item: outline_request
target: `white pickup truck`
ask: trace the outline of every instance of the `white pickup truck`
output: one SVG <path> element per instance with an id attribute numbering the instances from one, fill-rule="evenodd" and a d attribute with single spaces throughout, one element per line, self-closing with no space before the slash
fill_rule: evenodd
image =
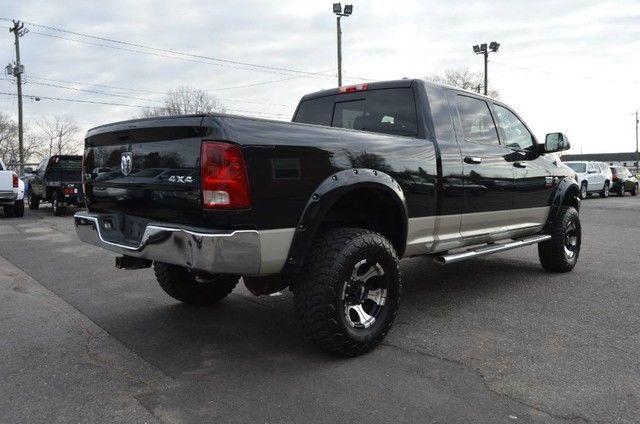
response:
<path id="1" fill-rule="evenodd" d="M 2 160 L 0 158 L 0 204 L 3 208 L 5 217 L 22 217 L 24 214 L 24 183 L 20 180 L 15 172 L 8 170 Z"/>

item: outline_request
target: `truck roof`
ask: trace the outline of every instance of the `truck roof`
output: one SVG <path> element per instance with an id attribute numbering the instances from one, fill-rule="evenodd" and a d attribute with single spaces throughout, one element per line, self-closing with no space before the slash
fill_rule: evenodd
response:
<path id="1" fill-rule="evenodd" d="M 411 87 L 413 83 L 418 82 L 428 85 L 453 89 L 461 92 L 465 92 L 497 102 L 500 102 L 496 99 L 494 99 L 476 92 L 449 85 L 418 78 L 402 78 L 404 79 L 369 82 L 364 82 L 353 85 L 367 84 L 367 90 L 398 88 L 406 88 Z M 322 97 L 335 95 L 339 94 L 339 87 L 334 87 L 336 88 L 327 89 L 307 94 L 302 97 L 301 101 Z"/>

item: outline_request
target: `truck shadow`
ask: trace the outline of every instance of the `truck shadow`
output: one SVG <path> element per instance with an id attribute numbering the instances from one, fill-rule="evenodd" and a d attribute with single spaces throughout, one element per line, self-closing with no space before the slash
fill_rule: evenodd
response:
<path id="1" fill-rule="evenodd" d="M 248 362 L 261 361 L 267 366 L 294 369 L 303 364 L 332 363 L 338 358 L 322 353 L 304 340 L 296 324 L 292 309 L 292 294 L 287 290 L 280 296 L 254 297 L 238 286 L 233 294 L 218 305 L 207 307 L 193 307 L 170 301 L 162 306 L 128 309 L 125 320 L 122 315 L 108 314 L 101 325 L 139 355 L 173 377 L 191 375 L 203 378 L 210 373 L 218 374 L 220 365 L 245 367 Z M 498 256 L 445 267 L 434 264 L 428 259 L 420 258 L 403 261 L 404 288 L 401 309 L 396 326 L 402 326 L 401 332 L 421 335 L 429 324 L 429 316 L 435 310 L 457 316 L 463 313 L 468 301 L 486 296 L 496 303 L 496 296 L 512 297 L 519 292 L 519 287 L 537 280 L 536 284 L 553 285 L 554 281 L 544 274 L 537 261 L 512 261 Z M 394 340 L 393 329 L 387 340 Z M 540 275 L 546 276 L 540 283 Z"/>

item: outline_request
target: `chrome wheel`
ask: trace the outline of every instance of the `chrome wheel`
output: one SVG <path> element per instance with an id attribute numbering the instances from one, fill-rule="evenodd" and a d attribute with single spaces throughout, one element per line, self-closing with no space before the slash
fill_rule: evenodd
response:
<path id="1" fill-rule="evenodd" d="M 609 196 L 609 185 L 607 184 L 605 184 L 603 194 L 605 198 Z"/>
<path id="2" fill-rule="evenodd" d="M 351 327 L 358 328 L 367 328 L 374 324 L 383 311 L 387 298 L 388 284 L 386 280 L 384 270 L 378 262 L 373 263 L 365 259 L 359 262 L 355 265 L 349 280 L 344 283 L 341 298 L 343 305 L 344 316 L 346 321 Z"/>
<path id="3" fill-rule="evenodd" d="M 572 259 L 576 254 L 578 250 L 578 229 L 574 221 L 572 221 L 567 224 L 565 235 L 565 243 L 564 248 L 565 254 L 568 259 Z"/>
<path id="4" fill-rule="evenodd" d="M 583 200 L 584 199 L 586 198 L 588 193 L 587 190 L 587 186 L 586 184 L 582 184 L 581 187 L 580 196 Z"/>

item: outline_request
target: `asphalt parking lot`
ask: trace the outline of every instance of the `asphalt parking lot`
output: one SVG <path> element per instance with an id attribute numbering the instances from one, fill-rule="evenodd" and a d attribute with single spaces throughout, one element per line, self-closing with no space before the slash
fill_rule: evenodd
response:
<path id="1" fill-rule="evenodd" d="M 639 284 L 640 198 L 585 199 L 582 210 L 583 244 L 579 263 L 574 272 L 560 276 L 542 272 L 534 246 L 446 267 L 439 266 L 424 258 L 403 261 L 404 290 L 399 317 L 385 344 L 369 355 L 347 360 L 324 355 L 300 339 L 291 310 L 291 294 L 254 298 L 242 286 L 218 306 L 201 308 L 183 306 L 161 292 L 151 271 L 119 271 L 113 267 L 114 255 L 76 241 L 71 215 L 53 218 L 47 206 L 20 219 L 0 219 L 0 423 L 173 422 L 293 423 L 332 422 L 393 423 L 637 422 L 640 415 L 640 289 Z"/>

